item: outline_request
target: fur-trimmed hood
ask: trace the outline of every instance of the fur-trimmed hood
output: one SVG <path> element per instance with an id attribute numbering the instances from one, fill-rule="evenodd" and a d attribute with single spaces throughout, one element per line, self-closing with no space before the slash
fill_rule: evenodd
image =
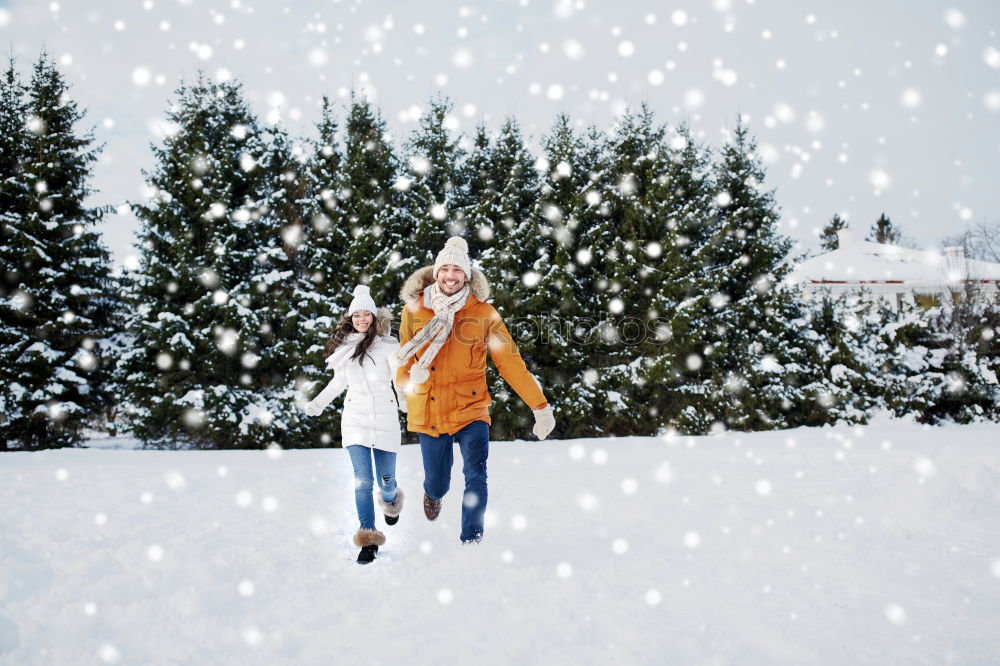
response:
<path id="1" fill-rule="evenodd" d="M 376 332 L 378 335 L 383 337 L 391 335 L 392 329 L 393 315 L 390 309 L 386 307 L 379 307 L 375 317 Z"/>
<path id="2" fill-rule="evenodd" d="M 402 303 L 407 304 L 421 297 L 425 288 L 434 283 L 434 265 L 428 265 L 414 272 L 408 277 L 400 291 L 400 299 Z M 481 302 L 487 302 L 491 295 L 491 288 L 487 279 L 480 270 L 473 268 L 470 283 L 470 293 Z"/>

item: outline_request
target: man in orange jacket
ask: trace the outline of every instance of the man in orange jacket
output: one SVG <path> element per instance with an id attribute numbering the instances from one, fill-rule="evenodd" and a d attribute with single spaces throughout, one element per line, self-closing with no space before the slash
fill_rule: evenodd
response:
<path id="1" fill-rule="evenodd" d="M 534 412 L 533 433 L 544 440 L 555 426 L 553 413 L 536 379 L 530 374 L 498 312 L 487 302 L 491 290 L 483 273 L 472 268 L 465 239 L 452 236 L 437 257 L 434 265 L 417 270 L 406 281 L 399 296 L 405 304 L 400 327 L 400 365 L 396 379 L 406 394 L 409 431 L 418 433 L 424 469 L 424 515 L 434 521 L 440 513 L 441 499 L 449 491 L 454 442 L 459 444 L 465 481 L 460 538 L 465 544 L 481 540 L 487 497 L 487 466 L 491 399 L 487 390 L 486 361 L 487 349 L 502 377 Z"/>

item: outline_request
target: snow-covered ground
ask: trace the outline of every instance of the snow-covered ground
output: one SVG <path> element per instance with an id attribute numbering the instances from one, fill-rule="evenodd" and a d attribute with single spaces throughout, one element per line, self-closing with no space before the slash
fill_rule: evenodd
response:
<path id="1" fill-rule="evenodd" d="M 98 449 L 0 455 L 0 664 L 611 664 L 998 664 L 1000 655 L 1000 425 L 931 428 L 883 420 L 867 428 L 844 427 L 693 438 L 629 438 L 492 444 L 486 539 L 476 547 L 458 544 L 460 465 L 440 519 L 430 524 L 422 516 L 420 451 L 407 445 L 400 456 L 397 479 L 410 496 L 399 525 L 385 528 L 389 541 L 371 566 L 358 567 L 350 537 L 356 527 L 349 460 L 343 450 L 168 452 Z"/>

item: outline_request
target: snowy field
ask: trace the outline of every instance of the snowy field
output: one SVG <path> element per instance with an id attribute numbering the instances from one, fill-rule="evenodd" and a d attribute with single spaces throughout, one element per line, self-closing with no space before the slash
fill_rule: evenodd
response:
<path id="1" fill-rule="evenodd" d="M 885 420 L 865 428 L 844 427 L 693 438 L 628 438 L 494 444 L 490 461 L 490 495 L 486 539 L 476 547 L 458 544 L 460 468 L 436 524 L 422 517 L 418 447 L 403 447 L 397 478 L 410 497 L 398 526 L 379 525 L 389 538 L 374 564 L 360 568 L 350 537 L 356 527 L 349 462 L 344 450 L 179 452 L 116 450 L 110 441 L 95 449 L 0 455 L 0 664 L 880 664 L 998 664 L 1000 655 L 1000 425 L 930 428 Z"/>

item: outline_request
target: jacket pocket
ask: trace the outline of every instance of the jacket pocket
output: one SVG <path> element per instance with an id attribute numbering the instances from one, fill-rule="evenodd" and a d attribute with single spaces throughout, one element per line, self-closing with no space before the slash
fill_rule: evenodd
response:
<path id="1" fill-rule="evenodd" d="M 459 423 L 464 421 L 482 416 L 484 411 L 488 411 L 488 407 L 492 401 L 487 390 L 485 376 L 483 379 L 454 385 L 454 421 Z"/>
<path id="2" fill-rule="evenodd" d="M 476 338 L 469 346 L 469 368 L 477 372 L 481 370 L 485 373 L 486 363 L 486 345 L 482 338 Z"/>
<path id="3" fill-rule="evenodd" d="M 429 394 L 430 388 L 429 381 L 417 386 L 411 391 L 406 394 L 407 407 L 408 411 L 408 421 L 411 425 L 416 426 L 425 427 L 431 425 L 430 405 Z"/>

